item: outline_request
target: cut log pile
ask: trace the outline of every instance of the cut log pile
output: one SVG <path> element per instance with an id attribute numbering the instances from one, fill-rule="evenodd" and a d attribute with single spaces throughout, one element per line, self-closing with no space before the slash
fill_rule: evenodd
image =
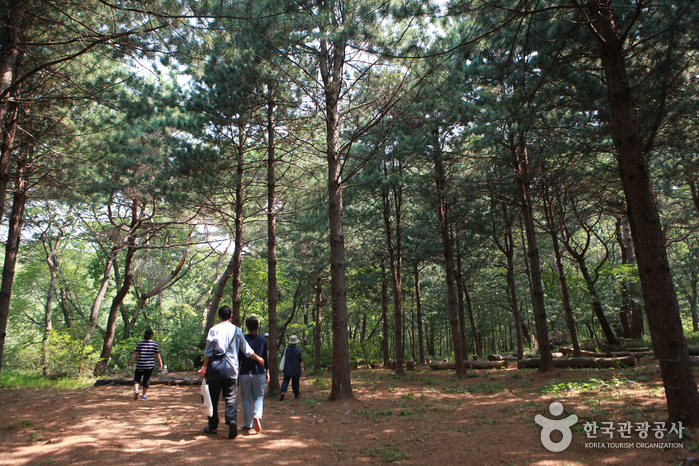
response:
<path id="1" fill-rule="evenodd" d="M 150 385 L 201 385 L 201 378 L 189 379 L 171 379 L 150 379 Z M 120 378 L 116 379 L 99 379 L 95 381 L 94 386 L 103 386 L 126 385 L 133 385 L 133 378 Z"/>
<path id="2" fill-rule="evenodd" d="M 467 360 L 463 362 L 466 369 L 481 369 L 504 368 L 508 366 L 507 360 L 493 361 L 479 361 Z M 443 361 L 441 362 L 434 362 L 430 363 L 430 368 L 434 370 L 443 370 L 456 369 L 456 361 Z"/>
<path id="3" fill-rule="evenodd" d="M 594 358 L 590 357 L 566 358 L 553 359 L 553 366 L 559 368 L 607 368 L 635 366 L 637 363 L 637 358 L 633 354 L 618 358 Z M 538 368 L 541 364 L 541 358 L 533 358 L 518 361 L 517 365 L 518 369 L 529 368 Z"/>

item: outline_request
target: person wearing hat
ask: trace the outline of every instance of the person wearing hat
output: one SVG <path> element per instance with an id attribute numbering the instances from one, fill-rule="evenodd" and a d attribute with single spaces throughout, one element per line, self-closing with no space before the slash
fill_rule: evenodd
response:
<path id="1" fill-rule="evenodd" d="M 285 349 L 283 358 L 284 360 L 284 368 L 283 366 L 284 379 L 280 389 L 280 401 L 283 401 L 290 381 L 292 385 L 292 391 L 297 399 L 300 395 L 300 387 L 299 383 L 301 374 L 305 372 L 303 365 L 302 352 L 296 345 L 300 342 L 299 341 L 296 335 L 292 335 L 289 340 L 289 344 Z"/>

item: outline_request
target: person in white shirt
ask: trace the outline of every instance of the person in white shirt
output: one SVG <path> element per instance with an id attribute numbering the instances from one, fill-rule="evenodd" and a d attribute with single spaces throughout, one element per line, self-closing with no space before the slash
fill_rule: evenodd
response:
<path id="1" fill-rule="evenodd" d="M 238 350 L 264 367 L 264 360 L 256 354 L 247 342 L 241 329 L 231 323 L 232 309 L 228 306 L 222 306 L 218 311 L 220 323 L 210 329 L 207 338 L 202 368 L 198 372 L 202 379 L 206 378 L 213 405 L 213 415 L 208 418 L 208 423 L 203 432 L 216 435 L 219 421 L 217 406 L 220 394 L 223 398 L 225 403 L 225 423 L 230 426 L 228 436 L 230 440 L 238 435 L 237 420 L 237 391 L 238 361 Z"/>

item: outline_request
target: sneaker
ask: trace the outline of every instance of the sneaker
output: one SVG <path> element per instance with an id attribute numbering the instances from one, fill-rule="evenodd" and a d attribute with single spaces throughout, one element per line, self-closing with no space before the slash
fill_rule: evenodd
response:
<path id="1" fill-rule="evenodd" d="M 139 392 L 137 391 L 135 391 L 133 396 L 133 400 L 137 400 L 139 396 Z"/>
<path id="2" fill-rule="evenodd" d="M 284 401 L 285 394 L 283 393 L 281 393 L 279 400 L 282 401 Z"/>
<path id="3" fill-rule="evenodd" d="M 229 430 L 228 437 L 229 439 L 233 439 L 237 437 L 238 433 L 238 431 L 237 424 L 232 422 L 229 425 Z"/>
<path id="4" fill-rule="evenodd" d="M 209 434 L 213 434 L 213 435 L 217 434 L 217 430 L 215 429 L 211 429 L 209 425 L 208 425 L 204 427 L 204 433 Z"/>
<path id="5" fill-rule="evenodd" d="M 297 399 L 301 397 L 301 394 L 296 394 L 295 397 L 295 399 Z"/>
<path id="6" fill-rule="evenodd" d="M 261 430 L 261 423 L 259 418 L 258 417 L 254 417 L 253 420 L 253 428 L 255 432 L 259 433 Z"/>
<path id="7" fill-rule="evenodd" d="M 141 400 L 143 401 L 147 401 L 148 399 L 146 395 L 142 395 L 144 396 L 141 396 Z"/>

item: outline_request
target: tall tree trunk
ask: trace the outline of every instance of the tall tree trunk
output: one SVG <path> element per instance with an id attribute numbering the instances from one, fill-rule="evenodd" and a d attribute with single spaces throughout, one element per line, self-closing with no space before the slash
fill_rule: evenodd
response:
<path id="1" fill-rule="evenodd" d="M 24 27 L 25 11 L 28 4 L 27 0 L 9 0 L 2 3 L 6 11 L 5 21 L 0 28 L 0 85 L 0 129 L 3 133 L 2 138 L 2 149 L 0 153 L 0 224 L 3 220 L 7 189 L 10 179 L 9 169 L 12 156 L 12 148 L 14 144 L 14 137 L 19 107 L 18 99 L 13 98 L 18 95 L 18 88 L 13 89 L 13 84 L 18 71 L 18 65 L 21 61 L 22 51 L 21 53 L 22 32 Z"/>
<path id="2" fill-rule="evenodd" d="M 416 262 L 414 266 L 414 272 L 415 286 L 417 322 L 418 332 L 417 339 L 418 337 L 419 359 L 419 364 L 425 364 L 425 352 L 423 331 L 422 308 L 422 300 L 419 276 L 419 264 Z"/>
<path id="3" fill-rule="evenodd" d="M 329 49 L 327 40 L 322 39 L 319 66 L 325 97 L 326 151 L 328 170 L 328 188 L 330 235 L 331 292 L 333 350 L 332 380 L 329 400 L 353 399 L 350 375 L 349 354 L 345 251 L 342 192 L 343 187 L 342 176 L 343 163 L 340 144 L 340 120 L 339 103 L 342 90 L 346 44 L 339 39 L 331 43 Z"/>
<path id="4" fill-rule="evenodd" d="M 685 426 L 692 427 L 699 425 L 699 395 L 682 328 L 679 309 L 666 250 L 666 242 L 653 189 L 636 113 L 636 107 L 626 66 L 624 40 L 618 32 L 611 0 L 593 0 L 587 3 L 585 13 L 590 15 L 590 31 L 596 36 L 600 59 L 604 69 L 609 102 L 612 116 L 611 127 L 623 187 L 627 204 L 629 221 L 638 264 L 638 268 L 649 326 L 665 389 L 670 423 L 682 421 Z"/>
<path id="5" fill-rule="evenodd" d="M 518 187 L 522 214 L 528 249 L 529 264 L 531 271 L 531 292 L 537 338 L 542 362 L 537 371 L 542 372 L 547 372 L 554 369 L 549 338 L 539 257 L 530 189 L 531 178 L 528 153 L 523 134 L 519 134 L 519 145 L 512 144 L 512 149 L 516 170 L 516 179 Z"/>
<path id="6" fill-rule="evenodd" d="M 546 183 L 544 187 L 544 211 L 548 228 L 552 241 L 555 258 L 556 269 L 558 273 L 562 299 L 566 323 L 571 339 L 574 357 L 581 357 L 581 350 L 578 340 L 578 336 L 569 295 L 566 276 L 562 260 L 562 252 L 559 245 L 558 234 L 560 229 L 556 221 L 555 215 L 549 197 L 549 187 Z"/>
<path id="7" fill-rule="evenodd" d="M 314 304 L 315 308 L 315 319 L 314 340 L 314 368 L 316 371 L 321 369 L 321 364 L 322 360 L 321 356 L 322 346 L 322 308 L 323 304 L 322 287 L 323 278 L 319 275 L 316 279 L 316 292 Z"/>
<path id="8" fill-rule="evenodd" d="M 449 219 L 448 215 L 449 207 L 446 192 L 446 178 L 441 154 L 435 154 L 434 158 L 436 186 L 438 197 L 438 203 L 437 208 L 442 239 L 445 263 L 446 283 L 447 287 L 448 311 L 452 343 L 454 350 L 454 356 L 456 363 L 456 377 L 461 378 L 465 376 L 465 368 L 462 362 L 464 361 L 459 331 L 456 300 L 456 295 L 454 287 L 454 259 L 449 231 Z"/>
<path id="9" fill-rule="evenodd" d="M 456 243 L 457 250 L 456 276 L 457 296 L 459 327 L 459 331 L 461 338 L 461 342 L 464 358 L 468 357 L 469 348 L 465 325 L 465 315 L 464 292 L 463 286 L 464 280 L 462 270 L 462 260 L 460 246 L 457 238 Z"/>
<path id="10" fill-rule="evenodd" d="M 381 263 L 382 267 L 381 295 L 382 299 L 382 314 L 383 332 L 382 347 L 384 367 L 387 367 L 390 360 L 389 324 L 388 319 L 388 284 L 386 276 L 385 263 L 385 259 L 382 259 Z"/>
<path id="11" fill-rule="evenodd" d="M 637 300 L 642 294 L 636 281 L 631 281 L 627 284 L 628 296 L 628 302 L 631 309 L 630 338 L 637 339 L 642 338 L 644 330 L 643 308 Z M 634 251 L 633 241 L 631 237 L 628 216 L 621 217 L 621 240 L 623 244 L 624 258 L 623 263 L 628 264 L 636 264 L 636 257 Z"/>
<path id="12" fill-rule="evenodd" d="M 277 356 L 278 358 L 277 333 L 277 267 L 276 244 L 276 181 L 275 164 L 276 160 L 274 114 L 275 109 L 274 94 L 272 87 L 268 85 L 267 122 L 267 137 L 268 141 L 267 154 L 267 229 L 268 239 L 267 243 L 268 253 L 267 263 L 268 267 L 267 297 L 268 301 L 269 343 L 268 354 L 270 378 L 269 389 L 270 393 L 278 393 L 280 389 L 279 382 Z"/>
<path id="13" fill-rule="evenodd" d="M 241 279 L 242 265 L 243 233 L 243 211 L 244 203 L 243 180 L 244 159 L 243 156 L 243 144 L 241 143 L 238 148 L 237 155 L 236 180 L 235 217 L 235 236 L 233 258 L 232 277 L 232 289 L 231 293 L 232 299 L 232 317 L 231 322 L 237 326 L 241 326 L 241 319 L 240 315 L 241 305 L 241 291 L 242 283 Z"/>
<path id="14" fill-rule="evenodd" d="M 27 175 L 29 161 L 27 154 L 21 154 L 18 162 L 15 188 L 13 194 L 13 203 L 9 218 L 7 242 L 5 248 L 5 258 L 2 273 L 2 282 L 0 286 L 0 372 L 2 369 L 4 347 L 14 279 L 24 217 L 24 212 L 27 200 L 27 190 L 28 186 Z"/>
<path id="15" fill-rule="evenodd" d="M 49 377 L 49 351 L 50 339 L 52 331 L 52 313 L 53 299 L 56 294 L 56 288 L 58 261 L 56 255 L 60 239 L 58 239 L 52 249 L 48 250 L 46 260 L 50 275 L 50 281 L 45 304 L 44 323 L 44 335 L 42 343 L 42 364 L 44 377 Z"/>
<path id="16" fill-rule="evenodd" d="M 64 318 L 64 323 L 68 329 L 72 328 L 72 322 L 66 301 L 67 301 L 65 288 L 61 287 L 60 290 L 61 295 L 60 304 L 61 308 Z"/>
<path id="17" fill-rule="evenodd" d="M 474 342 L 474 352 L 479 356 L 483 356 L 483 350 L 481 340 L 476 327 L 475 320 L 472 307 L 472 303 L 468 289 L 464 281 L 462 287 L 466 303 L 466 309 L 468 313 L 472 334 Z"/>
<path id="18" fill-rule="evenodd" d="M 385 232 L 393 287 L 394 309 L 394 340 L 395 366 L 396 374 L 404 374 L 403 324 L 402 317 L 402 294 L 401 263 L 400 252 L 394 249 L 393 238 L 393 233 L 390 220 L 391 210 L 390 194 L 386 188 L 383 193 L 383 212 Z M 394 198 L 396 205 L 396 243 L 399 243 L 400 227 L 400 207 L 398 198 Z"/>
<path id="19" fill-rule="evenodd" d="M 118 251 L 124 246 L 119 245 L 114 247 L 110 250 L 104 270 L 99 290 L 92 305 L 89 320 L 89 327 L 84 339 L 85 343 L 89 342 L 94 331 L 97 325 L 99 310 L 106 294 Z"/>

